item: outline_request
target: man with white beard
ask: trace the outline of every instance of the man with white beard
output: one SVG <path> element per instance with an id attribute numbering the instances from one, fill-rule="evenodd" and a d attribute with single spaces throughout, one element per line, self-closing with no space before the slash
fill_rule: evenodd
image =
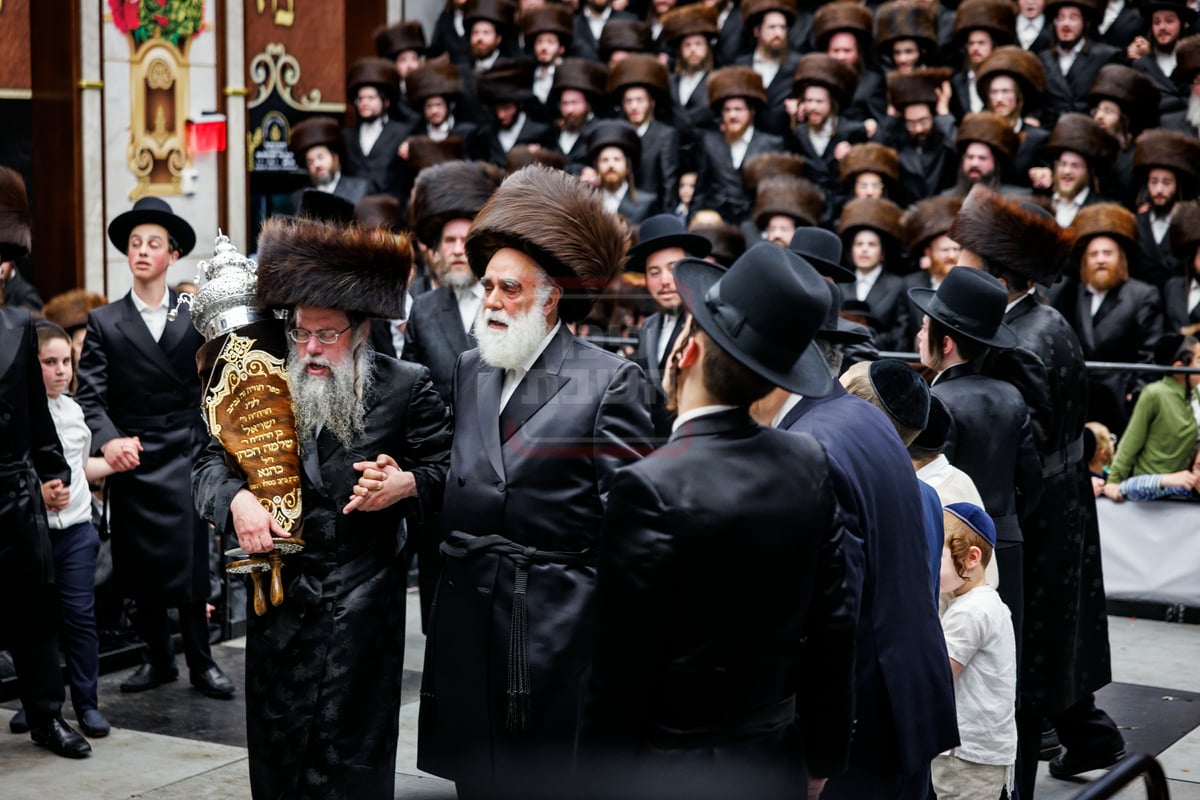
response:
<path id="1" fill-rule="evenodd" d="M 466 243 L 467 257 L 485 292 L 474 327 L 480 348 L 461 355 L 454 374 L 453 401 L 457 423 L 442 519 L 444 561 L 428 632 L 420 718 L 418 767 L 456 782 L 459 798 L 560 797 L 570 768 L 582 671 L 590 661 L 595 608 L 595 567 L 608 488 L 617 469 L 646 453 L 652 435 L 645 375 L 636 364 L 575 338 L 567 326 L 586 317 L 598 293 L 619 273 L 630 239 L 619 218 L 605 211 L 598 194 L 563 172 L 532 165 L 510 176 L 476 217 Z"/>
<path id="2" fill-rule="evenodd" d="M 1164 115 L 1162 119 L 1161 128 L 1188 134 L 1194 137 L 1200 137 L 1200 33 L 1180 40 L 1175 49 L 1177 64 L 1172 76 L 1185 98 L 1187 104 L 1183 110 Z"/>
<path id="3" fill-rule="evenodd" d="M 291 311 L 288 332 L 293 344 L 287 358 L 300 451 L 304 550 L 287 557 L 284 602 L 261 616 L 248 613 L 246 710 L 251 790 L 255 799 L 337 795 L 389 799 L 394 793 L 396 743 L 405 632 L 405 517 L 429 514 L 440 506 L 451 441 L 451 419 L 425 368 L 375 353 L 369 345 L 369 317 L 394 318 L 400 315 L 412 258 L 409 238 L 377 228 L 365 231 L 328 221 L 268 219 L 259 240 L 257 306 Z M 213 438 L 192 472 L 197 511 L 221 531 L 235 531 L 241 548 L 252 555 L 272 550 L 272 538 L 286 535 L 228 462 L 222 445 Z"/>

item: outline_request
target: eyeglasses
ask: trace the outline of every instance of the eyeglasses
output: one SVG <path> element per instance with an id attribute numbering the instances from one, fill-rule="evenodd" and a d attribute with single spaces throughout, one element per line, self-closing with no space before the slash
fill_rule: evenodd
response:
<path id="1" fill-rule="evenodd" d="M 288 331 L 288 335 L 291 340 L 296 343 L 301 344 L 307 343 L 311 338 L 315 337 L 321 344 L 330 345 L 336 343 L 340 336 L 351 329 L 352 326 L 347 326 L 344 330 L 338 331 L 327 329 L 319 331 L 313 332 L 303 328 L 294 328 Z"/>
<path id="2" fill-rule="evenodd" d="M 523 290 L 523 286 L 521 282 L 514 279 L 502 279 L 497 282 L 490 278 L 485 277 L 480 282 L 485 295 L 490 295 L 497 287 L 508 299 L 515 299 L 519 297 Z"/>

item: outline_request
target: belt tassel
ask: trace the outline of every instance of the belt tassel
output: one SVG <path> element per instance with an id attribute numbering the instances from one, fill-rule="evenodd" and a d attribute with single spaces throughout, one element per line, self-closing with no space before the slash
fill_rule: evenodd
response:
<path id="1" fill-rule="evenodd" d="M 528 654 L 528 625 L 527 602 L 528 573 L 525 565 L 518 563 L 515 573 L 509 648 L 508 673 L 508 701 L 507 730 L 515 732 L 528 730 L 530 721 L 531 699 Z"/>

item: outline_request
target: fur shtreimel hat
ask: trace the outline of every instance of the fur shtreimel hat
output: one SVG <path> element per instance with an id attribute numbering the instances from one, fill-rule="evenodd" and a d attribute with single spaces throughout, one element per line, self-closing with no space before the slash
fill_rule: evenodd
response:
<path id="1" fill-rule="evenodd" d="M 852 246 L 854 236 L 860 229 L 872 230 L 880 236 L 889 257 L 894 255 L 894 246 L 903 240 L 902 209 L 893 201 L 883 198 L 859 198 L 852 200 L 845 205 L 838 223 L 838 234 L 842 239 L 847 250 Z"/>
<path id="2" fill-rule="evenodd" d="M 363 229 L 367 229 L 379 227 L 394 233 L 398 233 L 407 229 L 407 222 L 401 202 L 391 195 L 381 194 L 367 195 L 354 206 L 354 219 Z"/>
<path id="3" fill-rule="evenodd" d="M 1045 93 L 1045 70 L 1038 57 L 1018 46 L 1011 45 L 998 48 L 982 62 L 977 73 L 976 84 L 978 94 L 986 99 L 992 79 L 1002 75 L 1010 77 L 1016 82 L 1021 93 L 1024 109 L 1029 110 L 1040 103 Z"/>
<path id="4" fill-rule="evenodd" d="M 1190 85 L 1195 76 L 1200 74 L 1200 33 L 1182 39 L 1176 43 L 1175 53 L 1177 61 L 1175 69 L 1171 77 L 1178 87 L 1182 87 Z"/>
<path id="5" fill-rule="evenodd" d="M 528 46 L 532 47 L 533 42 L 540 33 L 551 33 L 557 36 L 561 46 L 567 47 L 573 39 L 573 24 L 571 11 L 564 5 L 555 3 L 535 8 L 522 12 L 520 20 L 520 28 Z"/>
<path id="6" fill-rule="evenodd" d="M 383 58 L 363 58 L 352 64 L 347 72 L 346 87 L 347 101 L 352 103 L 359 89 L 369 85 L 376 88 L 382 96 L 387 98 L 392 102 L 396 101 L 399 91 L 399 75 L 393 61 Z"/>
<path id="7" fill-rule="evenodd" d="M 754 107 L 760 109 L 766 105 L 767 99 L 761 76 L 749 66 L 728 66 L 710 73 L 707 83 L 709 105 L 719 115 L 720 109 L 725 100 L 738 97 L 743 98 Z"/>
<path id="8" fill-rule="evenodd" d="M 505 162 L 505 173 L 510 174 L 528 166 L 538 164 L 557 170 L 565 170 L 567 165 L 565 156 L 555 150 L 527 145 L 515 145 L 507 154 Z"/>
<path id="9" fill-rule="evenodd" d="M 614 19 L 606 23 L 597 44 L 597 49 L 602 61 L 607 63 L 614 52 L 621 51 L 632 53 L 650 53 L 653 48 L 653 36 L 648 25 L 638 20 L 624 19 Z"/>
<path id="10" fill-rule="evenodd" d="M 1191 264 L 1197 247 L 1200 243 L 1200 200 L 1193 200 L 1187 202 L 1177 203 L 1170 222 L 1169 231 L 1169 239 L 1172 252 L 1182 263 Z"/>
<path id="11" fill-rule="evenodd" d="M 1006 119 L 992 112 L 983 111 L 965 115 L 956 135 L 956 147 L 961 154 L 971 142 L 980 142 L 989 146 L 995 154 L 1011 162 L 1020 144 L 1019 136 Z"/>
<path id="12" fill-rule="evenodd" d="M 950 196 L 935 196 L 921 201 L 909 207 L 904 214 L 903 221 L 906 244 L 913 253 L 919 253 L 934 239 L 945 234 L 953 224 L 963 202 L 961 198 Z"/>
<path id="13" fill-rule="evenodd" d="M 744 27 L 749 30 L 761 24 L 762 17 L 769 12 L 777 12 L 783 14 L 789 27 L 796 21 L 796 0 L 743 0 L 740 6 L 740 11 Z"/>
<path id="14" fill-rule="evenodd" d="M 339 125 L 336 121 L 328 117 L 315 117 L 303 121 L 292 128 L 289 139 L 289 148 L 293 153 L 298 161 L 303 162 L 306 151 L 315 146 L 322 145 L 328 147 L 332 151 L 340 155 L 343 149 L 343 142 Z"/>
<path id="15" fill-rule="evenodd" d="M 747 192 L 752 196 L 756 193 L 760 184 L 768 179 L 780 177 L 804 178 L 804 158 L 798 154 L 785 152 L 766 152 L 747 157 L 742 166 L 743 183 Z"/>
<path id="16" fill-rule="evenodd" d="M 81 289 L 74 289 L 55 296 L 46 302 L 42 312 L 45 318 L 63 328 L 69 333 L 86 326 L 89 312 L 108 303 L 104 296 Z"/>
<path id="17" fill-rule="evenodd" d="M 450 161 L 422 170 L 414 185 L 409 211 L 411 229 L 422 244 L 434 250 L 440 241 L 444 225 L 454 219 L 473 220 L 500 185 L 504 175 L 498 168 L 484 162 Z"/>
<path id="18" fill-rule="evenodd" d="M 1101 100 L 1110 100 L 1118 105 L 1127 118 L 1131 133 L 1137 133 L 1157 124 L 1160 90 L 1146 74 L 1127 66 L 1119 64 L 1106 64 L 1100 69 L 1086 97 L 1089 107 L 1095 107 Z"/>
<path id="19" fill-rule="evenodd" d="M 436 141 L 426 136 L 413 136 L 408 138 L 408 157 L 407 162 L 412 172 L 418 173 L 429 167 L 449 161 L 465 159 L 465 139 L 460 136 L 449 136 L 444 140 Z"/>
<path id="20" fill-rule="evenodd" d="M 998 47 L 1012 43 L 1015 39 L 1016 19 L 1017 7 L 1011 0 L 965 0 L 957 8 L 953 31 L 955 39 L 960 45 L 964 45 L 969 32 L 982 29 L 991 35 L 993 46 Z"/>
<path id="21" fill-rule="evenodd" d="M 629 231 L 617 215 L 606 213 L 600 194 L 567 173 L 540 166 L 529 166 L 509 176 L 476 217 L 466 243 L 468 260 L 476 275 L 482 276 L 495 252 L 506 247 L 516 248 L 530 256 L 564 291 L 558 305 L 560 319 L 567 323 L 585 319 L 599 293 L 619 274 L 630 244 Z"/>
<path id="22" fill-rule="evenodd" d="M 443 56 L 429 61 L 411 72 L 406 79 L 406 96 L 409 103 L 416 111 L 421 112 L 427 99 L 434 97 L 441 97 L 450 99 L 460 96 L 463 92 L 463 83 L 458 66 L 452 63 L 448 57 Z"/>
<path id="23" fill-rule="evenodd" d="M 1063 152 L 1074 152 L 1083 157 L 1093 169 L 1106 165 L 1116 154 L 1119 148 L 1117 140 L 1089 116 L 1079 113 L 1068 113 L 1061 116 L 1052 130 L 1044 148 L 1051 159 L 1056 158 Z"/>
<path id="24" fill-rule="evenodd" d="M 1010 272 L 1042 285 L 1051 285 L 1056 281 L 1070 253 L 1074 240 L 1074 232 L 1059 226 L 1052 215 L 1030 202 L 1004 197 L 980 184 L 971 189 L 948 233 L 949 237 L 965 249 L 976 253 L 986 261 L 992 272 Z"/>
<path id="25" fill-rule="evenodd" d="M 418 21 L 404 21 L 395 25 L 378 29 L 374 35 L 377 56 L 394 60 L 398 54 L 407 50 L 412 50 L 423 56 L 427 48 L 422 23 Z"/>
<path id="26" fill-rule="evenodd" d="M 647 89 L 658 104 L 668 103 L 670 99 L 670 77 L 666 66 L 654 56 L 642 53 L 633 53 L 615 64 L 609 73 L 607 81 L 607 92 L 618 105 L 625 90 L 634 87 L 643 87 Z"/>
<path id="27" fill-rule="evenodd" d="M 1052 23 L 1060 8 L 1070 6 L 1078 8 L 1086 21 L 1090 23 L 1093 29 L 1103 20 L 1104 10 L 1107 3 L 1106 0 L 1046 0 L 1043 13 L 1047 23 Z"/>
<path id="28" fill-rule="evenodd" d="M 469 39 L 471 26 L 477 21 L 487 21 L 493 23 L 502 36 L 507 35 L 513 28 L 516 12 L 516 5 L 506 0 L 466 0 L 463 10 L 463 22 L 466 33 Z"/>
<path id="29" fill-rule="evenodd" d="M 1142 175 L 1143 181 L 1150 169 L 1156 167 L 1166 168 L 1173 171 L 1178 179 L 1194 183 L 1200 174 L 1200 140 L 1183 133 L 1158 129 L 1143 132 L 1136 140 L 1134 152 L 1134 168 Z"/>
<path id="30" fill-rule="evenodd" d="M 20 173 L 8 167 L 0 167 L 0 261 L 16 261 L 29 253 L 31 245 L 31 234 L 30 215 L 25 185 Z"/>
<path id="31" fill-rule="evenodd" d="M 1136 257 L 1137 227 L 1136 217 L 1126 207 L 1113 203 L 1098 203 L 1085 206 L 1079 210 L 1070 226 L 1076 236 L 1071 260 L 1077 261 L 1084 251 L 1089 241 L 1098 236 L 1108 236 L 1118 242 L 1125 251 L 1127 258 Z"/>
<path id="32" fill-rule="evenodd" d="M 894 149 L 874 142 L 853 145 L 839 163 L 839 177 L 842 184 L 850 187 L 861 173 L 874 173 L 893 185 L 899 180 L 900 170 L 898 156 Z"/>
<path id="33" fill-rule="evenodd" d="M 716 37 L 719 32 L 717 21 L 720 13 L 715 9 L 702 4 L 692 4 L 671 9 L 661 17 L 662 30 L 661 37 L 673 49 L 685 38 L 693 35 L 701 35 L 708 39 Z"/>
<path id="34" fill-rule="evenodd" d="M 534 74 L 534 66 L 532 61 L 521 59 L 511 59 L 499 58 L 492 66 L 477 78 L 477 93 L 481 102 L 490 106 L 505 102 L 526 103 L 533 99 L 532 85 Z M 556 75 L 562 67 L 556 68 Z"/>
<path id="35" fill-rule="evenodd" d="M 910 105 L 927 104 L 932 109 L 937 103 L 936 91 L 943 83 L 949 80 L 952 73 L 949 68 L 921 68 L 908 73 L 893 71 L 887 73 L 887 92 L 890 103 L 899 111 Z"/>
<path id="36" fill-rule="evenodd" d="M 850 66 L 831 57 L 824 53 L 809 53 L 799 59 L 793 77 L 792 96 L 802 100 L 805 88 L 811 85 L 825 87 L 839 110 L 846 109 L 851 103 L 858 85 L 858 75 Z"/>
<path id="37" fill-rule="evenodd" d="M 759 184 L 754 203 L 753 216 L 755 224 L 760 230 L 764 230 L 771 217 L 778 216 L 790 217 L 799 225 L 813 226 L 817 224 L 824 210 L 824 193 L 816 186 L 803 178 L 785 177 L 772 177 Z"/>
<path id="38" fill-rule="evenodd" d="M 595 107 L 604 96 L 607 85 L 608 69 L 602 64 L 582 58 L 565 58 L 556 68 L 548 101 L 555 109 L 562 91 L 569 89 L 577 90 L 583 93 L 589 98 L 589 102 Z"/>
<path id="39" fill-rule="evenodd" d="M 835 0 L 822 5 L 814 15 L 813 34 L 816 50 L 824 52 L 828 49 L 829 40 L 835 33 L 843 31 L 851 33 L 858 39 L 860 52 L 865 53 L 872 41 L 873 19 L 871 11 L 854 0 L 840 1 Z"/>
<path id="40" fill-rule="evenodd" d="M 258 243 L 258 274 L 256 300 L 261 308 L 291 308 L 300 305 L 339 310 L 351 314 L 389 319 L 401 318 L 404 313 L 404 295 L 413 257 L 412 245 L 407 234 L 394 234 L 381 228 L 362 230 L 356 225 L 345 226 L 334 223 L 303 218 L 287 219 L 275 216 L 265 221 Z"/>
<path id="41" fill-rule="evenodd" d="M 890 53 L 889 46 L 894 42 L 908 39 L 915 40 L 919 46 L 929 49 L 936 46 L 937 34 L 935 21 L 931 11 L 923 6 L 897 0 L 889 0 L 878 7 L 875 16 L 874 39 L 881 51 Z"/>

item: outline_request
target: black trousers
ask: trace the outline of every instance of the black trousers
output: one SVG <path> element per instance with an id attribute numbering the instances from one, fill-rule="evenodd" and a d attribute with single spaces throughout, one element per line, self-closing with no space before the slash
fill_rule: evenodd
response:
<path id="1" fill-rule="evenodd" d="M 173 669 L 175 657 L 166 606 L 152 598 L 137 597 L 133 624 L 135 631 L 148 648 L 143 660 L 159 669 L 168 670 Z M 191 672 L 198 673 L 216 665 L 211 654 L 205 601 L 178 606 L 180 629 L 186 662 Z"/>
<path id="2" fill-rule="evenodd" d="M 1017 784 L 1020 800 L 1033 800 L 1044 719 L 1048 719 L 1057 732 L 1061 744 L 1069 752 L 1073 751 L 1078 755 L 1086 753 L 1109 756 L 1124 749 L 1124 740 L 1115 722 L 1103 711 L 1096 707 L 1094 694 L 1088 693 L 1083 699 L 1064 711 L 1049 714 L 1029 703 L 1017 711 L 1018 739 Z"/>
<path id="3" fill-rule="evenodd" d="M 0 604 L 5 610 L 0 616 L 0 643 L 10 651 L 19 681 L 19 695 L 29 726 L 39 729 L 59 715 L 65 696 L 59 658 L 57 631 L 59 597 L 55 584 L 30 585 L 16 576 L 0 573 Z"/>
<path id="4" fill-rule="evenodd" d="M 90 520 L 61 530 L 51 531 L 50 536 L 54 555 L 56 578 L 62 616 L 60 634 L 66 666 L 66 677 L 77 716 L 98 706 L 99 647 L 95 613 L 95 582 L 96 562 L 101 540 Z"/>

